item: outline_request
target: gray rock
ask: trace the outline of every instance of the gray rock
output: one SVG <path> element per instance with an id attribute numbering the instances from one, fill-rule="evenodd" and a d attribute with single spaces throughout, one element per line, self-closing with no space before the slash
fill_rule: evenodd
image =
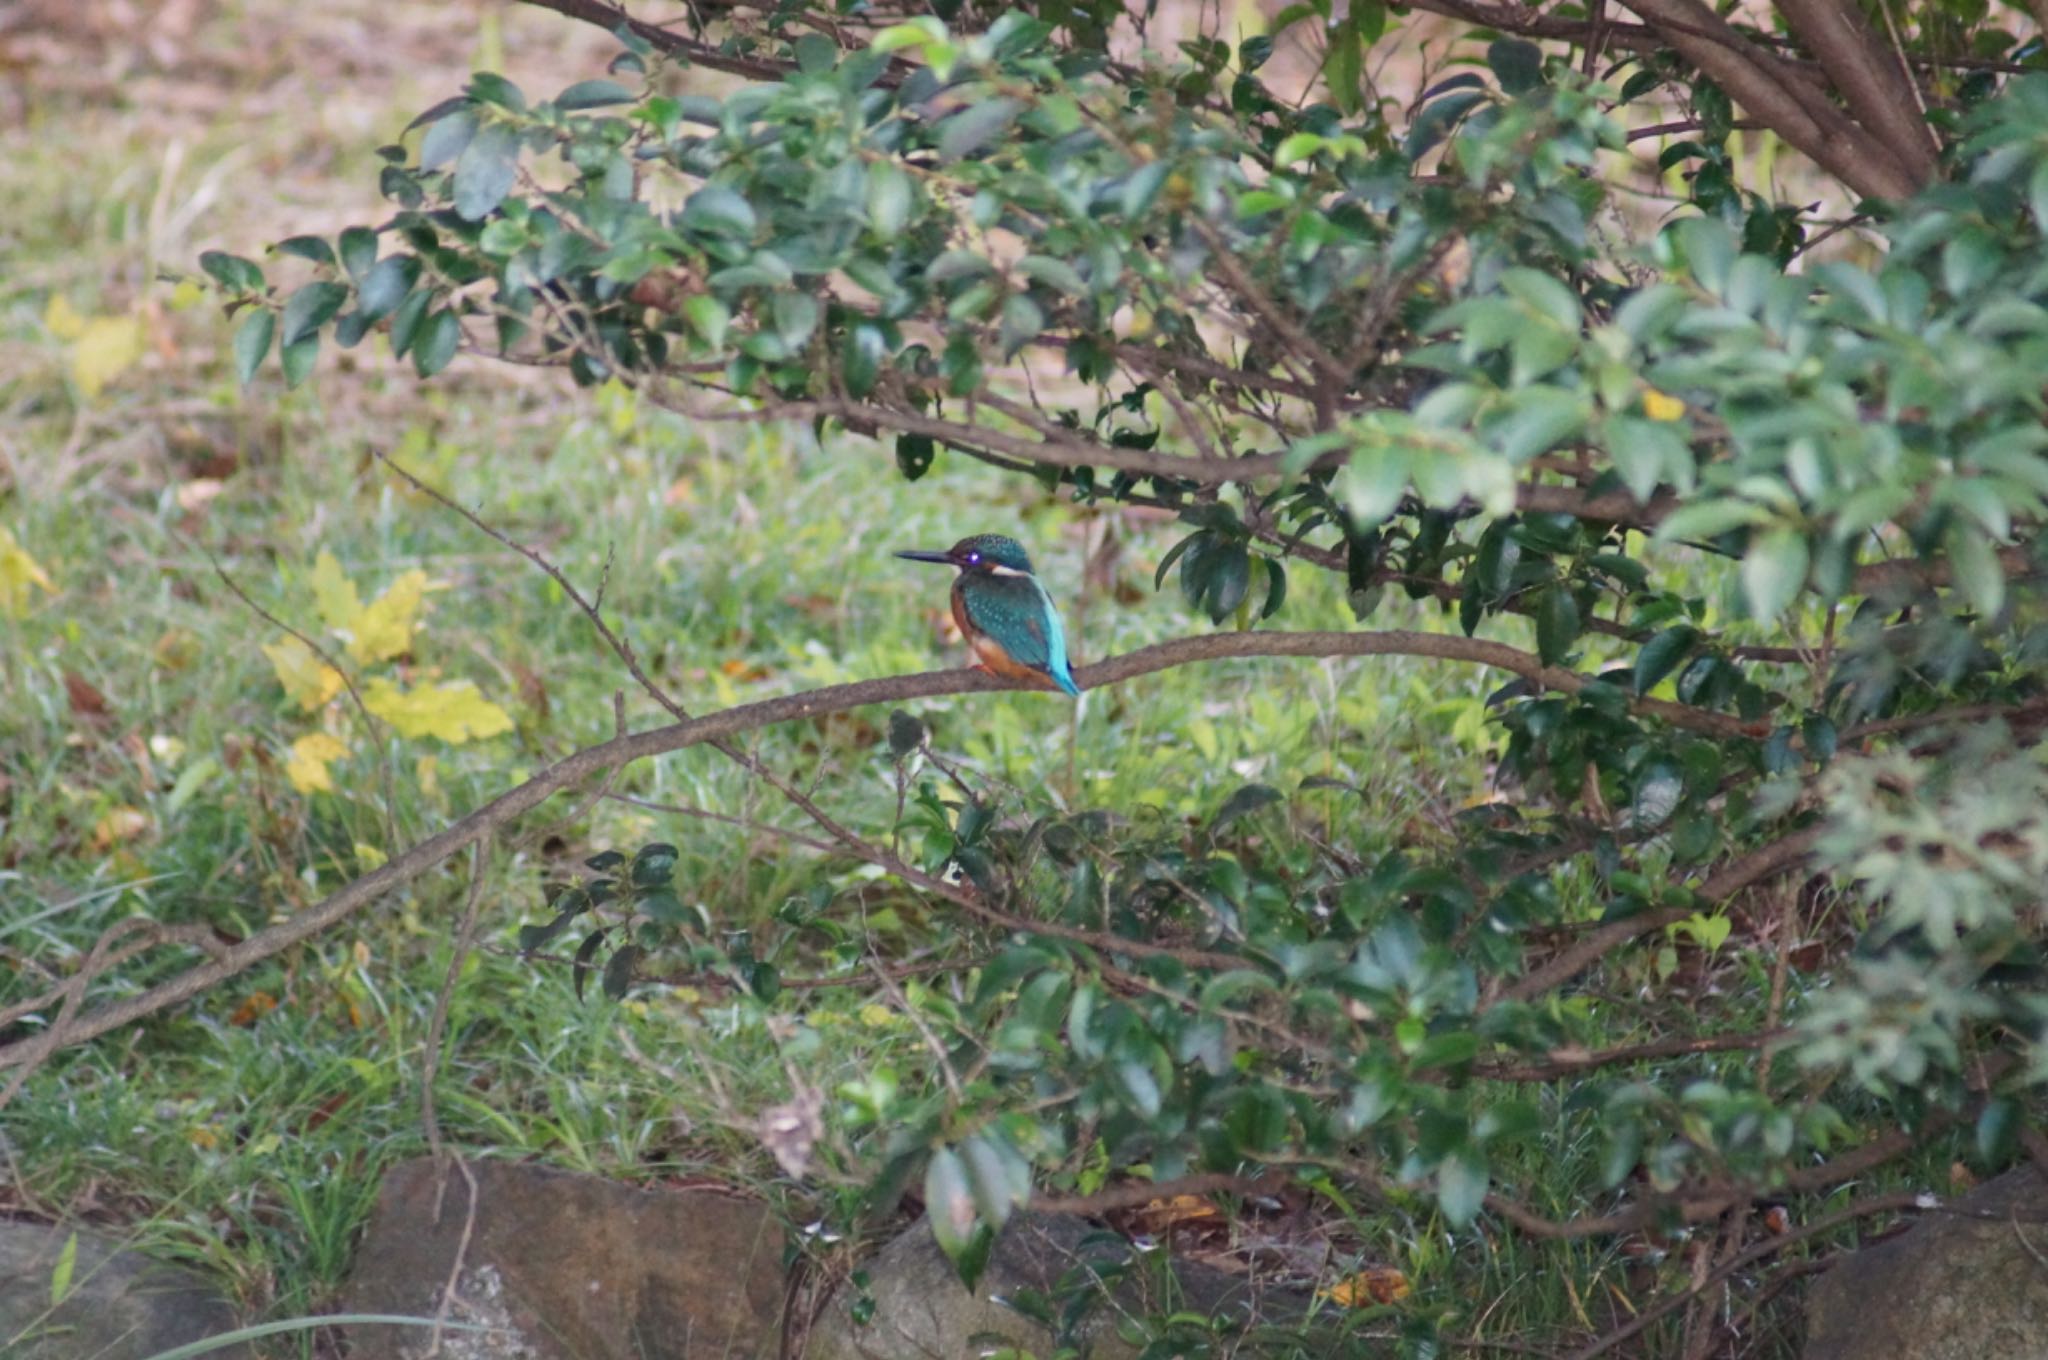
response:
<path id="1" fill-rule="evenodd" d="M 1849 1254 L 1810 1287 L 1807 1299 L 1807 1339 L 1803 1360 L 2041 1360 L 2048 1355 L 2048 1180 L 2029 1165 L 1986 1182 L 1943 1211 L 1927 1214 L 1899 1236 Z"/>
<path id="2" fill-rule="evenodd" d="M 1131 1262 L 1134 1251 L 1112 1235 L 1071 1217 L 1020 1213 L 1004 1229 L 974 1293 L 966 1290 L 923 1223 L 912 1226 L 883 1248 L 864 1268 L 870 1280 L 865 1291 L 843 1284 L 815 1324 L 807 1340 L 803 1360 L 958 1360 L 990 1349 L 971 1338 L 1002 1337 L 1004 1343 L 1041 1354 L 1051 1351 L 1052 1333 L 997 1300 L 1023 1289 L 1050 1292 L 1064 1276 Z M 1173 1262 L 1168 1269 L 1150 1268 L 1164 1263 L 1148 1258 L 1119 1278 L 1093 1312 L 1086 1342 L 1091 1360 L 1126 1360 L 1138 1351 L 1114 1336 L 1115 1322 L 1122 1315 L 1145 1316 L 1183 1310 L 1207 1315 L 1287 1323 L 1302 1318 L 1310 1302 L 1298 1293 L 1264 1288 L 1258 1280 L 1187 1262 Z M 863 1292 L 874 1308 L 865 1324 L 854 1319 Z"/>
<path id="3" fill-rule="evenodd" d="M 171 1348 L 231 1332 L 239 1325 L 232 1305 L 198 1274 L 158 1262 L 106 1235 L 80 1229 L 68 1293 L 56 1308 L 50 1308 L 54 1272 L 73 1228 L 0 1221 L 0 1354 L 11 1360 L 140 1360 Z M 223 1360 L 247 1360 L 249 1349 L 239 1345 L 213 1353 Z"/>
<path id="4" fill-rule="evenodd" d="M 508 1163 L 472 1162 L 478 1202 L 450 1320 L 493 1327 L 493 1333 L 443 1333 L 441 1355 L 454 1360 L 771 1360 L 778 1354 L 784 1286 L 781 1226 L 758 1202 L 708 1191 L 641 1191 L 596 1177 Z M 438 1219 L 434 1210 L 443 1179 L 431 1159 L 417 1159 L 390 1170 L 345 1290 L 345 1311 L 435 1316 L 464 1231 L 469 1192 L 462 1173 L 449 1166 Z M 430 1343 L 424 1328 L 350 1328 L 351 1360 L 414 1360 Z"/>

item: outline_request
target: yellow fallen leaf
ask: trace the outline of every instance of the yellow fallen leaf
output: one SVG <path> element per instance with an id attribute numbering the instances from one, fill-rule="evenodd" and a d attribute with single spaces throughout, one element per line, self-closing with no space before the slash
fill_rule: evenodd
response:
<path id="1" fill-rule="evenodd" d="M 503 709 L 485 699 L 468 681 L 422 683 L 404 692 L 384 676 L 372 678 L 363 696 L 366 708 L 407 738 L 434 736 L 453 745 L 511 730 L 513 722 Z"/>
<path id="2" fill-rule="evenodd" d="M 373 871 L 387 862 L 388 856 L 380 848 L 361 842 L 355 842 L 352 848 L 357 867 L 365 872 Z"/>
<path id="3" fill-rule="evenodd" d="M 1647 388 L 1643 394 L 1642 403 L 1645 414 L 1653 421 L 1670 422 L 1680 419 L 1687 410 L 1686 404 L 1680 399 L 1653 388 Z"/>
<path id="4" fill-rule="evenodd" d="M 438 781 L 439 757 L 425 754 L 417 759 L 415 765 L 415 777 L 422 796 L 432 800 L 439 800 L 441 793 Z"/>
<path id="5" fill-rule="evenodd" d="M 1372 1267 L 1337 1282 L 1325 1291 L 1320 1291 L 1320 1296 L 1341 1307 L 1360 1308 L 1389 1305 L 1405 1299 L 1412 1289 L 1404 1272 L 1392 1267 Z"/>
<path id="6" fill-rule="evenodd" d="M 44 317 L 44 325 L 57 339 L 68 341 L 75 340 L 85 332 L 86 320 L 72 306 L 67 298 L 60 294 L 53 294 L 49 299 Z"/>
<path id="7" fill-rule="evenodd" d="M 87 397 L 96 396 L 106 385 L 140 359 L 145 349 L 145 333 L 140 317 L 128 315 L 82 317 L 61 294 L 52 296 L 45 312 L 45 324 L 55 336 L 70 343 L 73 381 Z"/>
<path id="8" fill-rule="evenodd" d="M 317 791 L 332 792 L 334 787 L 329 768 L 330 762 L 348 754 L 347 747 L 335 737 L 323 732 L 316 732 L 300 738 L 292 744 L 286 767 L 286 774 L 295 789 L 303 795 Z"/>
<path id="9" fill-rule="evenodd" d="M 0 613 L 18 617 L 26 612 L 31 596 L 31 587 L 39 587 L 46 592 L 55 593 L 55 587 L 44 569 L 17 541 L 10 530 L 0 525 Z"/>
<path id="10" fill-rule="evenodd" d="M 96 823 L 92 837 L 93 848 L 104 851 L 117 844 L 136 839 L 148 831 L 151 824 L 148 814 L 133 806 L 121 806 L 109 810 Z"/>
<path id="11" fill-rule="evenodd" d="M 410 649 L 412 637 L 418 626 L 422 602 L 430 584 L 425 572 L 416 569 L 403 574 L 378 599 L 364 606 L 354 583 L 346 576 L 332 553 L 323 550 L 316 560 L 311 581 L 320 615 L 330 630 L 344 639 L 349 657 L 363 665 L 398 657 Z"/>
<path id="12" fill-rule="evenodd" d="M 343 678 L 338 671 L 322 662 L 307 644 L 296 637 L 288 637 L 277 643 L 264 645 L 262 650 L 272 662 L 275 673 L 288 696 L 309 712 L 321 708 L 343 688 Z"/>
<path id="13" fill-rule="evenodd" d="M 324 550 L 317 557 L 310 581 L 318 609 L 324 622 L 332 631 L 343 632 L 352 627 L 362 608 L 356 586 L 348 578 L 331 552 Z"/>
<path id="14" fill-rule="evenodd" d="M 367 664 L 397 657 L 410 650 L 412 636 L 417 627 L 422 602 L 429 580 L 423 571 L 415 569 L 404 573 L 376 600 L 362 610 L 349 629 L 348 652 L 358 663 Z"/>
<path id="15" fill-rule="evenodd" d="M 895 1015 L 890 1009 L 877 1003 L 872 1002 L 863 1006 L 857 1014 L 862 1024 L 870 1028 L 883 1028 L 892 1026 L 895 1022 Z"/>

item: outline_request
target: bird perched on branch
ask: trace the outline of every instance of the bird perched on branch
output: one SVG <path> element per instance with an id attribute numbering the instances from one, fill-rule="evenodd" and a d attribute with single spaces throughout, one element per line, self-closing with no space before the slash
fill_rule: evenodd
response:
<path id="1" fill-rule="evenodd" d="M 1002 535 L 985 534 L 966 537 L 946 551 L 908 550 L 895 554 L 904 559 L 948 564 L 958 569 L 951 594 L 952 613 L 975 658 L 975 668 L 1006 678 L 1048 684 L 1077 697 L 1080 692 L 1071 674 L 1063 628 L 1051 598 L 1035 576 L 1026 549 L 1015 540 Z"/>

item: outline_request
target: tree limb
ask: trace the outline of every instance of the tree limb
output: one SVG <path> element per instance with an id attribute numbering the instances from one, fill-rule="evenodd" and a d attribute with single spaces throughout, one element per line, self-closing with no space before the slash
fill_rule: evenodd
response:
<path id="1" fill-rule="evenodd" d="M 1766 49 L 1749 40 L 1699 0 L 1623 0 L 1701 73 L 1717 81 L 1733 100 L 1768 125 L 1818 165 L 1863 196 L 1892 199 L 1907 198 L 1925 183 L 1887 145 L 1806 89 L 1804 76 Z"/>

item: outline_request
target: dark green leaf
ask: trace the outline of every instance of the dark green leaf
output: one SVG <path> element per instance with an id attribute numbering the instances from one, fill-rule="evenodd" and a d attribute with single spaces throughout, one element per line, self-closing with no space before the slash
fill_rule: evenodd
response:
<path id="1" fill-rule="evenodd" d="M 571 111 L 630 103 L 636 98 L 626 87 L 614 81 L 603 79 L 588 79 L 573 84 L 559 94 L 554 102 L 559 109 Z"/>
<path id="2" fill-rule="evenodd" d="M 602 984 L 605 994 L 615 1001 L 623 998 L 636 979 L 636 972 L 639 962 L 645 957 L 646 951 L 638 945 L 626 944 L 615 951 L 607 962 L 603 971 Z"/>
<path id="3" fill-rule="evenodd" d="M 1031 1188 L 1030 1164 L 1005 1140 L 988 1132 L 968 1138 L 960 1147 L 959 1152 L 979 1219 L 998 1232 L 1008 1220 L 1012 1211 L 1027 1202 Z"/>
<path id="4" fill-rule="evenodd" d="M 750 239 L 755 231 L 758 219 L 751 205 L 743 195 L 723 185 L 711 184 L 698 189 L 686 202 L 681 217 L 681 224 L 684 228 L 729 238 Z"/>
<path id="5" fill-rule="evenodd" d="M 631 863 L 630 880 L 635 887 L 646 888 L 664 886 L 670 882 L 679 856 L 678 848 L 671 844 L 658 842 L 642 846 L 635 854 Z"/>
<path id="6" fill-rule="evenodd" d="M 505 123 L 492 123 L 478 130 L 456 161 L 454 180 L 454 205 L 458 214 L 467 221 L 480 221 L 495 209 L 516 181 L 519 149 L 519 132 Z"/>
<path id="7" fill-rule="evenodd" d="M 1008 97 L 998 97 L 968 104 L 940 125 L 937 145 L 942 158 L 949 162 L 956 162 L 976 154 L 1003 134 L 1024 110 L 1020 100 Z"/>
<path id="8" fill-rule="evenodd" d="M 878 161 L 869 166 L 866 179 L 865 199 L 870 225 L 879 236 L 892 240 L 900 235 L 908 221 L 913 204 L 913 190 L 909 176 L 892 161 Z"/>
<path id="9" fill-rule="evenodd" d="M 1287 592 L 1287 576 L 1283 563 L 1277 558 L 1263 558 L 1268 577 L 1268 592 L 1266 601 L 1260 613 L 1260 619 L 1272 618 L 1283 607 Z"/>
<path id="10" fill-rule="evenodd" d="M 393 314 L 389 334 L 394 357 L 403 357 L 419 337 L 421 325 L 434 299 L 430 292 L 421 290 L 406 297 Z"/>
<path id="11" fill-rule="evenodd" d="M 446 368 L 456 354 L 462 336 L 458 319 L 452 310 L 444 308 L 433 313 L 422 325 L 412 350 L 415 368 L 420 377 L 429 377 Z M 394 323 L 394 344 L 396 344 L 396 323 Z"/>
<path id="12" fill-rule="evenodd" d="M 914 482 L 923 476 L 932 465 L 936 452 L 936 443 L 928 436 L 917 434 L 902 434 L 897 436 L 895 443 L 895 455 L 898 468 L 906 480 Z"/>
<path id="13" fill-rule="evenodd" d="M 478 131 L 479 119 L 467 99 L 460 101 L 460 106 L 434 122 L 422 139 L 420 146 L 420 169 L 435 170 L 452 163 L 463 154 Z"/>
<path id="14" fill-rule="evenodd" d="M 349 293 L 347 286 L 336 282 L 316 282 L 305 285 L 293 294 L 283 310 L 280 341 L 284 346 L 289 347 L 316 331 L 333 317 L 347 300 Z"/>
<path id="15" fill-rule="evenodd" d="M 881 327 L 867 322 L 859 322 L 848 328 L 842 352 L 842 376 L 849 394 L 857 398 L 865 397 L 872 392 L 878 379 L 881 364 L 886 357 L 887 341 Z"/>
<path id="16" fill-rule="evenodd" d="M 202 270 L 229 291 L 244 293 L 261 293 L 266 285 L 260 266 L 246 258 L 218 251 L 207 251 L 200 255 L 199 260 Z"/>
<path id="17" fill-rule="evenodd" d="M 1511 95 L 1519 95 L 1544 84 L 1542 68 L 1543 56 L 1541 49 L 1532 43 L 1514 39 L 1502 38 L 1490 43 L 1486 57 L 1503 91 Z"/>
<path id="18" fill-rule="evenodd" d="M 1635 663 L 1633 684 L 1636 694 L 1645 694 L 1676 668 L 1690 653 L 1699 636 L 1698 631 L 1690 625 L 1680 624 L 1659 632 L 1642 646 Z"/>
<path id="19" fill-rule="evenodd" d="M 1538 603 L 1536 623 L 1539 652 L 1542 660 L 1549 665 L 1561 664 L 1577 639 L 1581 626 L 1580 613 L 1573 593 L 1564 582 L 1558 581 L 1545 588 Z"/>
<path id="20" fill-rule="evenodd" d="M 592 961 L 609 933 L 610 927 L 601 927 L 588 935 L 581 943 L 575 954 L 572 966 L 572 973 L 575 996 L 580 1003 L 584 998 L 586 978 L 593 967 Z"/>
<path id="21" fill-rule="evenodd" d="M 282 345 L 280 352 L 280 364 L 288 389 L 295 389 L 310 375 L 316 363 L 320 340 L 316 331 L 293 343 Z"/>
<path id="22" fill-rule="evenodd" d="M 527 102 L 523 93 L 513 82 L 496 73 L 486 71 L 474 73 L 467 88 L 467 93 L 475 99 L 518 113 L 526 110 Z"/>
<path id="23" fill-rule="evenodd" d="M 356 226 L 344 229 L 339 238 L 341 263 L 348 274 L 360 286 L 366 273 L 375 265 L 378 251 L 378 234 L 370 228 Z"/>
<path id="24" fill-rule="evenodd" d="M 1206 590 L 1207 610 L 1212 621 L 1219 623 L 1236 611 L 1248 593 L 1250 574 L 1250 554 L 1242 541 L 1230 541 L 1220 546 L 1211 556 Z"/>
<path id="25" fill-rule="evenodd" d="M 270 350 L 276 327 L 276 315 L 267 309 L 259 308 L 250 313 L 238 328 L 232 342 L 238 381 L 244 385 L 250 382 Z"/>
<path id="26" fill-rule="evenodd" d="M 335 254 L 326 241 L 318 236 L 300 235 L 279 242 L 275 248 L 279 253 L 299 257 L 319 264 L 333 266 L 336 262 Z"/>
<path id="27" fill-rule="evenodd" d="M 892 711 L 888 723 L 888 741 L 892 757 L 899 760 L 921 747 L 928 736 L 926 726 L 915 716 L 901 709 Z"/>
<path id="28" fill-rule="evenodd" d="M 420 261 L 410 256 L 394 256 L 377 262 L 359 282 L 357 297 L 357 309 L 370 323 L 380 320 L 395 310 L 406 297 L 420 271 Z"/>

